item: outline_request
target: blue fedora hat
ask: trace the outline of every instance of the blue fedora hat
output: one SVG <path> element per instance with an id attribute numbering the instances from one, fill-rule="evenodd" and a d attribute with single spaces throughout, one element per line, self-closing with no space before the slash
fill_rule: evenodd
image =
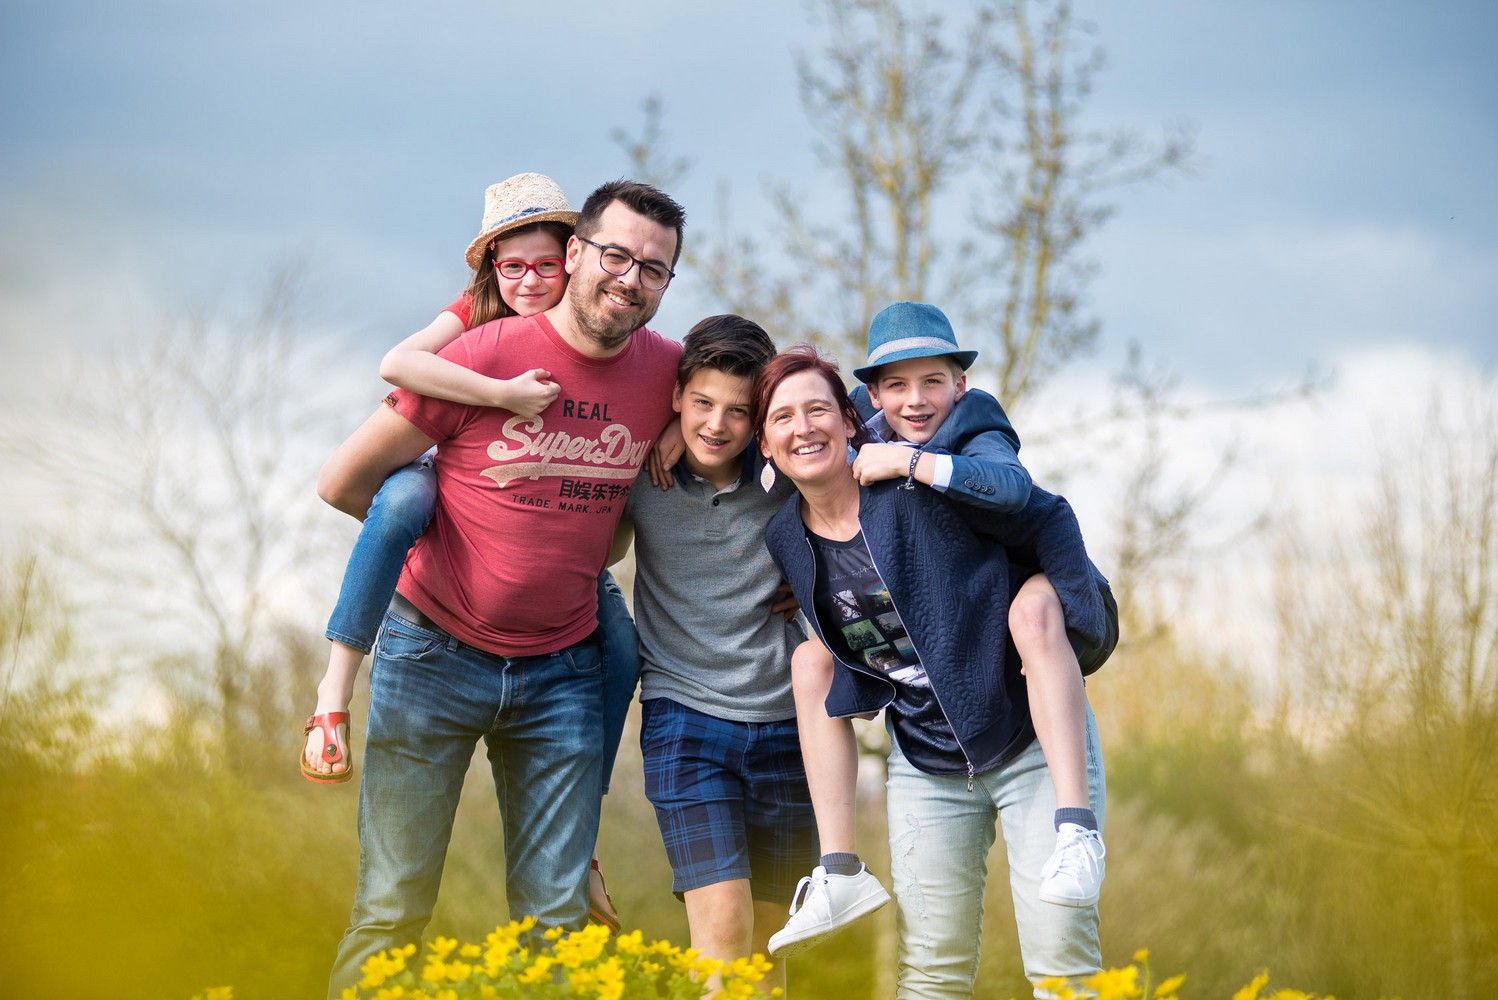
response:
<path id="1" fill-rule="evenodd" d="M 868 357 L 865 366 L 854 370 L 853 376 L 861 382 L 870 383 L 875 380 L 879 368 L 885 364 L 915 358 L 950 355 L 965 372 L 974 362 L 978 352 L 959 348 L 952 326 L 940 309 L 928 304 L 912 302 L 898 302 L 884 308 L 872 319 L 868 334 Z"/>

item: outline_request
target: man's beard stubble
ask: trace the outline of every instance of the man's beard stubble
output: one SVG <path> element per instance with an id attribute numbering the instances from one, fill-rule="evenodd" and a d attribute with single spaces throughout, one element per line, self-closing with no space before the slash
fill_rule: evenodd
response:
<path id="1" fill-rule="evenodd" d="M 572 294 L 569 286 L 568 305 L 575 328 L 588 339 L 606 351 L 612 351 L 622 346 L 636 329 L 644 326 L 655 314 L 656 308 L 641 303 L 638 296 L 626 289 L 614 289 L 615 293 L 627 296 L 644 310 L 637 319 L 587 308 L 592 303 L 583 300 L 593 296 L 602 297 L 606 289 L 604 285 L 600 284 L 579 295 Z"/>

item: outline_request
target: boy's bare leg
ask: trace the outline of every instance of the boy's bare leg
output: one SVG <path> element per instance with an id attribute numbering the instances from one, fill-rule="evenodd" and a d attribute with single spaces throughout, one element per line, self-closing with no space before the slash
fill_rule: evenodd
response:
<path id="1" fill-rule="evenodd" d="M 1095 906 L 1105 871 L 1106 852 L 1088 794 L 1086 760 L 1086 702 L 1080 666 L 1065 632 L 1064 615 L 1057 593 L 1043 573 L 1027 580 L 1011 604 L 1009 619 L 1011 636 L 1020 655 L 1027 686 L 1032 720 L 1055 790 L 1057 840 L 1055 850 L 1042 869 L 1038 896 L 1043 902 L 1075 907 Z"/>
<path id="2" fill-rule="evenodd" d="M 833 657 L 818 639 L 801 643 L 792 656 L 792 675 L 802 756 L 819 834 L 821 862 L 802 883 L 786 924 L 769 939 L 770 954 L 784 957 L 815 945 L 827 936 L 888 903 L 888 892 L 858 858 L 856 851 L 855 807 L 858 761 L 857 745 L 850 720 L 829 718 L 824 704 L 833 678 Z"/>
<path id="3" fill-rule="evenodd" d="M 1011 604 L 1009 616 L 1010 632 L 1022 662 L 1022 672 L 1026 678 L 1031 717 L 1052 778 L 1058 808 L 1090 808 L 1085 755 L 1085 696 L 1080 668 L 1065 631 L 1064 614 L 1056 592 L 1044 574 L 1029 577 Z"/>
<path id="4" fill-rule="evenodd" d="M 726 964 L 754 953 L 768 954 L 767 942 L 771 930 L 779 925 L 784 911 L 782 906 L 752 900 L 749 879 L 735 879 L 685 891 L 683 895 L 689 923 L 691 945 L 705 957 L 715 958 Z M 767 993 L 772 987 L 785 985 L 784 962 L 776 961 L 762 986 Z M 722 984 L 720 974 L 708 979 L 709 997 L 716 997 Z"/>
<path id="5" fill-rule="evenodd" d="M 816 818 L 821 853 L 856 853 L 855 808 L 858 756 L 856 740 L 850 720 L 829 718 L 824 704 L 834 676 L 832 654 L 818 641 L 814 639 L 801 643 L 792 656 L 792 677 L 800 744 L 811 798 Z"/>

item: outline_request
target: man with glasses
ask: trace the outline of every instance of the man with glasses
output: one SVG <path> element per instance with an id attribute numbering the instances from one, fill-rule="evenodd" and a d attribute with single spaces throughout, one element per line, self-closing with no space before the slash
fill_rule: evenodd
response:
<path id="1" fill-rule="evenodd" d="M 561 389 L 558 398 L 535 418 L 397 392 L 328 460 L 318 490 L 332 505 L 361 518 L 385 477 L 436 444 L 437 508 L 430 526 L 412 549 L 372 654 L 371 698 L 360 801 L 360 872 L 353 912 L 330 979 L 330 998 L 359 979 L 359 965 L 373 953 L 418 941 L 432 913 L 464 775 L 479 737 L 486 742 L 504 826 L 507 894 L 511 918 L 535 915 L 541 928 L 582 926 L 588 913 L 587 872 L 599 822 L 603 733 L 601 653 L 596 621 L 596 583 L 632 481 L 668 419 L 681 346 L 645 328 L 670 281 L 679 254 L 685 213 L 670 197 L 646 184 L 618 180 L 595 190 L 583 206 L 563 263 L 571 279 L 564 299 L 544 314 L 505 318 L 466 332 L 440 353 L 496 379 L 543 367 Z"/>

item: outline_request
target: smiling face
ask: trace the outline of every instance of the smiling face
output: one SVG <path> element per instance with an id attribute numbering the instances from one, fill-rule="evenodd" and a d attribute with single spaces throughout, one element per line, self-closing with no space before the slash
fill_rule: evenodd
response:
<path id="1" fill-rule="evenodd" d="M 803 371 L 785 378 L 774 390 L 766 407 L 761 452 L 798 486 L 829 482 L 848 474 L 847 447 L 855 432 L 855 426 L 840 409 L 834 393 L 823 375 L 816 371 Z"/>
<path id="2" fill-rule="evenodd" d="M 653 291 L 642 285 L 638 265 L 619 277 L 605 271 L 600 264 L 600 250 L 576 237 L 568 242 L 565 267 L 571 279 L 567 292 L 567 303 L 576 333 L 593 352 L 605 356 L 619 352 L 635 330 L 653 318 L 665 289 Z M 586 236 L 597 244 L 622 248 L 640 261 L 652 261 L 668 267 L 673 258 L 677 239 L 673 230 L 638 213 L 616 200 L 599 215 L 597 228 Z"/>
<path id="3" fill-rule="evenodd" d="M 523 277 L 518 279 L 507 278 L 499 273 L 499 261 L 516 260 L 533 265 L 538 261 L 548 258 L 561 258 L 565 248 L 555 235 L 544 230 L 533 230 L 523 234 L 496 241 L 493 250 L 496 284 L 502 299 L 517 315 L 528 316 L 545 311 L 560 302 L 567 286 L 567 275 L 564 271 L 549 278 L 542 278 L 534 267 L 527 269 Z"/>
<path id="4" fill-rule="evenodd" d="M 890 362 L 879 369 L 877 380 L 868 386 L 872 403 L 881 408 L 892 431 L 902 439 L 917 444 L 926 444 L 950 414 L 966 388 L 965 375 L 947 355 Z"/>
<path id="5" fill-rule="evenodd" d="M 738 478 L 742 470 L 743 456 L 752 436 L 750 409 L 751 379 L 727 374 L 716 369 L 705 368 L 693 373 L 686 385 L 675 389 L 672 406 L 680 415 L 680 427 L 685 440 L 687 465 L 691 472 L 722 489 Z"/>

